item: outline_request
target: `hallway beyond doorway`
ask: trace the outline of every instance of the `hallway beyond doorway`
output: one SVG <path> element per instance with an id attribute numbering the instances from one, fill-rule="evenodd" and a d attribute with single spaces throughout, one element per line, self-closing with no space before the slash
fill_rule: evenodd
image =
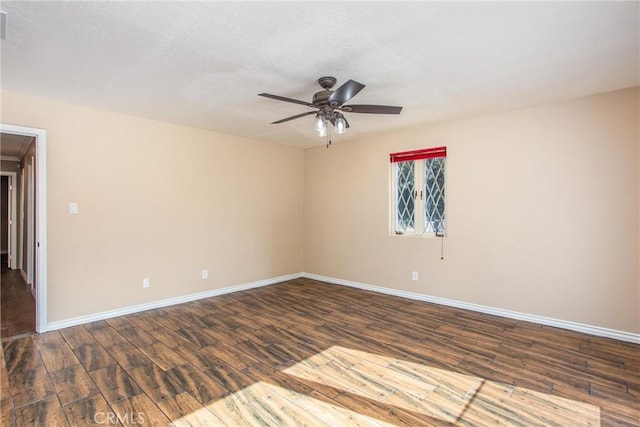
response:
<path id="1" fill-rule="evenodd" d="M 28 286 L 21 275 L 19 270 L 13 270 L 7 269 L 4 262 L 2 266 L 0 297 L 0 336 L 3 340 L 7 338 L 33 333 L 35 333 L 35 302 Z"/>

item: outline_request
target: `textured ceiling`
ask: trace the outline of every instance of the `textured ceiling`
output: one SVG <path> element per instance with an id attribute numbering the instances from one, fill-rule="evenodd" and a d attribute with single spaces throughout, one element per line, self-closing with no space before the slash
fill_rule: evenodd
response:
<path id="1" fill-rule="evenodd" d="M 368 86 L 351 101 L 356 104 L 384 104 L 405 106 L 400 116 L 347 115 L 351 125 L 348 133 L 334 138 L 334 143 L 410 125 L 505 110 L 639 85 L 639 2 L 442 3 L 438 2 L 63 2 L 41 2 L 3 2 L 1 8 L 8 13 L 7 39 L 2 42 L 2 88 L 99 108 L 300 147 L 325 144 L 313 132 L 313 116 L 273 126 L 272 121 L 307 111 L 307 107 L 258 97 L 257 93 L 266 92 L 308 101 L 318 89 L 317 78 L 324 75 L 336 76 L 339 85 L 352 78 Z"/>

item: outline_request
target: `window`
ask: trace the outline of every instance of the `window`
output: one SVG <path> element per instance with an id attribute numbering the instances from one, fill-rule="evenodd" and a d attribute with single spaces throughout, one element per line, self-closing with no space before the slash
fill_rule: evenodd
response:
<path id="1" fill-rule="evenodd" d="M 445 184 L 446 147 L 433 148 L 390 154 L 392 173 L 392 203 L 392 226 L 394 234 L 431 235 L 443 236 L 446 232 Z"/>

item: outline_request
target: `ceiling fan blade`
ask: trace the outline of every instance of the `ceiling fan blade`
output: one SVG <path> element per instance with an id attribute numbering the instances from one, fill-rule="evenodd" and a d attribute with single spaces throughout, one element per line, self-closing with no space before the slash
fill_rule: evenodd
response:
<path id="1" fill-rule="evenodd" d="M 349 100 L 366 86 L 353 80 L 349 80 L 337 89 L 329 96 L 328 101 L 329 105 L 334 106 L 341 106 Z"/>
<path id="2" fill-rule="evenodd" d="M 356 113 L 384 114 L 400 114 L 403 107 L 390 106 L 378 105 L 344 105 L 341 109 L 342 111 Z"/>
<path id="3" fill-rule="evenodd" d="M 295 103 L 307 106 L 314 108 L 316 108 L 314 105 L 308 102 L 294 99 L 265 93 L 261 93 L 257 95 L 281 101 Z"/>
<path id="4" fill-rule="evenodd" d="M 311 111 L 307 112 L 289 117 L 270 123 L 273 124 L 279 124 L 288 121 L 303 117 L 308 115 L 317 114 L 317 112 L 315 111 Z"/>

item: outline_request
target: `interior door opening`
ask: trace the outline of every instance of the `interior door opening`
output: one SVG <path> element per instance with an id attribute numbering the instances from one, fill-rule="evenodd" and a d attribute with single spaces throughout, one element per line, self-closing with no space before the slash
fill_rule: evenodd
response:
<path id="1" fill-rule="evenodd" d="M 6 200 L 2 198 L 2 204 L 7 206 L 9 223 L 5 229 L 4 223 L 0 235 L 7 234 L 7 262 L 2 265 L 2 293 L 0 297 L 2 304 L 2 338 L 36 332 L 47 332 L 47 312 L 46 297 L 47 293 L 46 184 L 46 130 L 6 124 L 0 124 L 0 158 L 3 162 L 0 175 L 7 176 L 8 192 L 12 193 Z M 25 326 L 29 317 L 31 317 L 30 328 Z M 10 302 L 4 301 L 8 298 L 13 298 Z"/>

